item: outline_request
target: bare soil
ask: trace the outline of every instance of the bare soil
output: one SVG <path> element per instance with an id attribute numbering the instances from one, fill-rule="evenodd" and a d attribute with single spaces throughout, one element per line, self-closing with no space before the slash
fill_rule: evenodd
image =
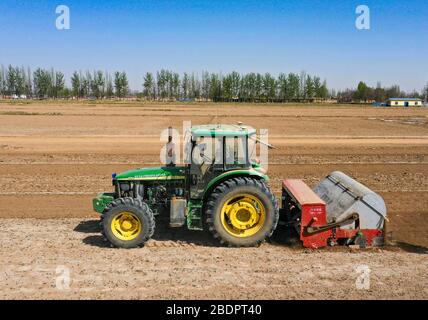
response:
<path id="1" fill-rule="evenodd" d="M 371 299 L 406 298 L 427 298 L 428 193 L 428 110 L 421 108 L 385 108 L 329 106 L 186 104 L 120 102 L 110 103 L 0 103 L 0 257 L 0 298 L 226 298 L 367 298 Z M 389 246 L 383 249 L 360 250 L 345 248 L 328 248 L 317 251 L 303 249 L 297 244 L 291 246 L 283 241 L 280 228 L 276 233 L 273 243 L 265 243 L 260 248 L 236 249 L 219 247 L 207 233 L 168 229 L 160 222 L 154 238 L 145 248 L 129 250 L 110 249 L 97 230 L 97 215 L 91 210 L 91 199 L 97 192 L 111 190 L 111 173 L 138 167 L 159 165 L 160 131 L 170 126 L 181 129 L 183 120 L 191 120 L 192 124 L 244 122 L 259 129 L 269 129 L 269 140 L 279 148 L 269 154 L 270 185 L 279 196 L 282 178 L 303 178 L 311 187 L 332 170 L 341 170 L 380 193 L 386 200 L 390 222 L 387 226 Z M 371 271 L 370 290 L 357 290 L 355 284 L 358 274 L 354 269 L 360 265 L 368 265 Z M 58 267 L 62 265 L 70 270 L 72 279 L 69 289 L 60 290 L 56 284 Z"/>

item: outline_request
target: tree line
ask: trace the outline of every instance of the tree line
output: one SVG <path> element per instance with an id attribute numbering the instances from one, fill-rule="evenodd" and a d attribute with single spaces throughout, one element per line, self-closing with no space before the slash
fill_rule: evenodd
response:
<path id="1" fill-rule="evenodd" d="M 205 71 L 200 74 L 190 73 L 183 73 L 182 77 L 178 73 L 168 70 L 162 69 L 154 74 L 147 71 L 144 77 L 142 97 L 151 100 L 164 100 L 191 99 L 217 101 L 264 102 L 296 101 L 300 100 L 321 99 L 326 99 L 329 95 L 326 80 L 322 81 L 320 77 L 308 75 L 304 71 L 300 74 L 290 73 L 289 74 L 281 73 L 276 77 L 268 73 L 251 73 L 241 74 L 235 71 L 226 74 L 216 73 L 212 73 Z"/>
<path id="2" fill-rule="evenodd" d="M 29 98 L 68 98 L 72 97 L 79 98 L 83 98 L 94 97 L 98 99 L 102 98 L 123 97 L 129 95 L 129 85 L 126 73 L 117 71 L 112 76 L 110 73 L 101 71 L 86 72 L 76 71 L 72 74 L 70 81 L 71 87 L 66 86 L 65 81 L 65 77 L 63 73 L 52 68 L 50 69 L 37 68 L 33 73 L 29 68 L 9 66 L 7 68 L 0 66 L 0 96 L 15 96 L 20 97 L 24 95 Z"/>
<path id="3" fill-rule="evenodd" d="M 416 91 L 408 92 L 402 91 L 398 85 L 394 85 L 389 87 L 383 87 L 379 81 L 375 87 L 368 86 L 364 81 L 360 81 L 358 85 L 355 89 L 349 89 L 337 92 L 337 96 L 338 102 L 345 103 L 357 102 L 364 103 L 373 101 L 382 102 L 390 98 L 402 97 L 403 98 L 419 98 L 426 101 L 428 96 L 428 84 L 423 88 L 421 92 Z"/>
<path id="4" fill-rule="evenodd" d="M 384 88 L 379 82 L 376 87 L 371 87 L 361 81 L 355 89 L 349 89 L 336 92 L 328 89 L 326 80 L 319 77 L 310 75 L 305 72 L 298 73 L 281 73 L 277 76 L 267 73 L 239 73 L 235 71 L 226 74 L 209 72 L 180 74 L 170 70 L 163 69 L 154 73 L 148 72 L 143 76 L 142 90 L 138 92 L 131 92 L 127 75 L 125 71 L 117 71 L 112 74 L 98 70 L 92 71 L 74 71 L 67 86 L 63 72 L 52 69 L 37 68 L 33 73 L 29 68 L 9 66 L 0 66 L 0 96 L 25 96 L 29 98 L 91 98 L 101 99 L 108 98 L 134 96 L 148 100 L 188 100 L 256 102 L 279 102 L 324 100 L 332 97 L 343 103 L 376 101 L 381 102 L 392 97 L 414 97 L 421 98 L 426 100 L 428 95 L 428 85 L 420 92 L 403 93 L 397 85 Z"/>
<path id="5" fill-rule="evenodd" d="M 24 95 L 29 98 L 84 98 L 93 97 L 98 99 L 118 97 L 120 98 L 135 94 L 139 97 L 149 100 L 191 100 L 255 102 L 294 101 L 314 99 L 326 99 L 329 95 L 326 81 L 317 76 L 312 76 L 303 72 L 299 74 L 291 73 L 287 74 L 281 73 L 276 77 L 268 73 L 263 74 L 253 73 L 241 74 L 235 71 L 226 74 L 203 72 L 199 74 L 186 72 L 181 75 L 175 72 L 163 69 L 155 73 L 148 72 L 143 76 L 142 90 L 138 93 L 130 92 L 128 78 L 126 72 L 116 72 L 112 74 L 98 70 L 81 72 L 83 71 L 74 71 L 70 79 L 70 86 L 66 85 L 65 77 L 63 73 L 54 69 L 47 69 L 37 68 L 33 73 L 29 68 L 9 66 L 7 68 L 0 66 L 0 96 L 20 96 Z"/>

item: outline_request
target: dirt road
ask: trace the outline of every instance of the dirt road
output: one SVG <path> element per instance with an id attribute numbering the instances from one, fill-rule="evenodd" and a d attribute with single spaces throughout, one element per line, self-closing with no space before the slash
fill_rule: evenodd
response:
<path id="1" fill-rule="evenodd" d="M 0 163 L 1 273 L 7 280 L 1 286 L 0 297 L 49 297 L 62 298 L 92 297 L 187 298 L 247 298 L 250 292 L 257 292 L 256 298 L 366 297 L 371 298 L 427 298 L 426 279 L 428 236 L 428 109 L 357 107 L 195 104 L 87 103 L 73 103 L 13 104 L 0 102 Z M 95 219 L 90 200 L 95 193 L 111 189 L 111 173 L 136 167 L 157 165 L 159 161 L 160 131 L 171 125 L 181 130 L 183 120 L 189 120 L 194 124 L 243 122 L 259 129 L 268 128 L 270 142 L 279 147 L 269 154 L 269 173 L 274 190 L 278 195 L 282 178 L 303 178 L 311 187 L 332 170 L 341 170 L 377 191 L 385 198 L 389 213 L 388 236 L 397 246 L 381 253 L 377 251 L 352 252 L 334 249 L 308 253 L 302 249 L 292 249 L 283 245 L 264 244 L 262 248 L 241 250 L 217 247 L 204 235 L 180 231 L 157 233 L 157 238 L 147 248 L 127 251 L 105 249 L 92 223 L 87 223 L 91 232 L 74 230 L 80 221 Z M 51 282 L 56 266 L 64 264 L 83 282 L 75 282 L 68 291 L 58 291 Z M 31 269 L 35 266 L 45 267 L 47 278 L 39 285 L 31 286 L 31 272 L 23 271 L 16 280 L 28 289 L 25 293 L 7 279 L 9 274 L 18 267 Z M 372 290 L 356 290 L 354 266 L 368 264 L 372 271 Z M 86 275 L 101 276 L 98 280 L 87 280 Z M 100 281 L 94 289 L 90 289 L 92 281 Z M 256 261 L 269 261 L 268 266 L 260 264 Z"/>

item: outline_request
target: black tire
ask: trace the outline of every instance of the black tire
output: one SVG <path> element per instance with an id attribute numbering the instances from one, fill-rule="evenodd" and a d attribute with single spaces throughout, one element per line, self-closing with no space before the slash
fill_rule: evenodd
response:
<path id="1" fill-rule="evenodd" d="M 105 237 L 113 246 L 121 248 L 133 248 L 143 246 L 145 242 L 151 238 L 155 229 L 155 221 L 153 213 L 146 203 L 139 199 L 131 198 L 119 198 L 110 203 L 103 213 L 102 222 L 103 230 L 103 234 Z M 140 232 L 136 237 L 130 240 L 124 240 L 117 237 L 112 230 L 112 220 L 124 212 L 129 212 L 138 218 L 141 224 Z"/>
<path id="2" fill-rule="evenodd" d="M 218 185 L 207 199 L 205 209 L 206 221 L 208 228 L 215 238 L 219 240 L 222 244 L 226 244 L 230 246 L 241 247 L 246 247 L 257 246 L 266 239 L 272 235 L 277 226 L 279 217 L 279 212 L 278 203 L 275 197 L 267 185 L 263 181 L 247 177 L 240 177 L 227 180 Z M 257 198 L 264 205 L 266 215 L 264 223 L 256 233 L 247 237 L 241 237 L 235 236 L 226 230 L 221 221 L 221 209 L 226 201 L 241 194 L 248 194 Z"/>

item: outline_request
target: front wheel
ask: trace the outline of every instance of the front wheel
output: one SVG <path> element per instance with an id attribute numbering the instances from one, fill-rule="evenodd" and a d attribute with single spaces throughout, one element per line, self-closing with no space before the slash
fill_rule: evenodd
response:
<path id="1" fill-rule="evenodd" d="M 115 200 L 108 206 L 103 214 L 102 222 L 104 235 L 113 246 L 123 248 L 132 248 L 141 246 L 150 239 L 154 232 L 155 226 L 155 222 L 153 214 L 148 205 L 139 199 L 129 198 L 120 198 Z"/>
<path id="2" fill-rule="evenodd" d="M 277 201 L 266 184 L 262 181 L 246 177 L 240 177 L 227 180 L 217 186 L 207 200 L 206 211 L 206 221 L 210 231 L 212 232 L 215 238 L 219 239 L 221 243 L 225 243 L 232 246 L 256 246 L 272 235 L 278 223 L 279 213 Z"/>

